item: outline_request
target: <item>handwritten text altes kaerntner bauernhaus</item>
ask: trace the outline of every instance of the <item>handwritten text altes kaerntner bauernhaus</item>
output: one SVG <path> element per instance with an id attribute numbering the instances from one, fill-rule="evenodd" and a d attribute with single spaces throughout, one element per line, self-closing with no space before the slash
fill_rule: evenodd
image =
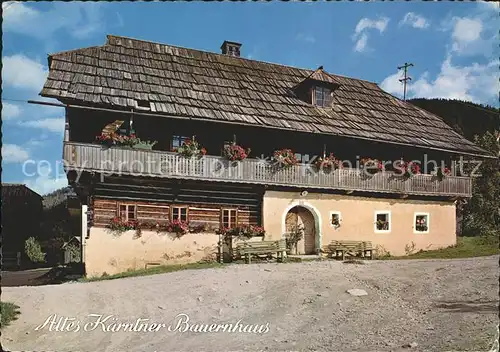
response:
<path id="1" fill-rule="evenodd" d="M 157 332 L 166 328 L 168 332 L 178 332 L 182 333 L 187 332 L 217 333 L 221 332 L 238 333 L 250 333 L 263 334 L 269 332 L 269 323 L 263 324 L 246 324 L 242 323 L 241 319 L 235 322 L 206 324 L 192 322 L 187 314 L 182 313 L 175 316 L 172 324 L 153 322 L 147 318 L 139 318 L 134 321 L 122 322 L 114 315 L 92 314 L 87 315 L 89 321 L 81 321 L 76 318 L 53 315 L 49 316 L 44 322 L 35 328 L 36 331 L 45 330 L 56 332 L 89 332 L 93 331 L 114 332 Z"/>

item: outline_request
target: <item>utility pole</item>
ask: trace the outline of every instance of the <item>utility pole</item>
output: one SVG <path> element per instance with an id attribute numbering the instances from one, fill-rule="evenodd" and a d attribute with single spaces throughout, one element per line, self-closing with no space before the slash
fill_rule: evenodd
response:
<path id="1" fill-rule="evenodd" d="M 406 63 L 402 66 L 400 66 L 399 65 L 398 70 L 404 69 L 404 78 L 398 80 L 401 82 L 403 82 L 404 86 L 404 96 L 403 100 L 406 100 L 406 93 L 407 85 L 407 81 L 411 80 L 411 77 L 407 76 L 407 71 L 409 66 L 410 67 L 415 66 L 411 63 Z"/>

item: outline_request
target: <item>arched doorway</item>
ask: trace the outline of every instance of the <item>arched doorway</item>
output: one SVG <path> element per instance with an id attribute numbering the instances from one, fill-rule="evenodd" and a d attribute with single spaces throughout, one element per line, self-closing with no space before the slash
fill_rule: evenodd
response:
<path id="1" fill-rule="evenodd" d="M 307 208 L 300 206 L 295 206 L 290 209 L 286 215 L 285 222 L 285 231 L 288 233 L 296 228 L 302 229 L 303 233 L 303 238 L 297 244 L 297 254 L 316 254 L 316 232 L 315 219 L 312 213 Z"/>

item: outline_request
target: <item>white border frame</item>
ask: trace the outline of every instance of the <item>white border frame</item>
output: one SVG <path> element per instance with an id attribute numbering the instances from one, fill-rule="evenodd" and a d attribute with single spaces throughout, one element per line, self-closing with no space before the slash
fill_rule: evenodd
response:
<path id="1" fill-rule="evenodd" d="M 383 211 L 375 211 L 374 216 L 374 222 L 373 224 L 375 233 L 390 233 L 392 229 L 392 220 L 391 211 L 389 210 L 385 210 Z M 388 216 L 389 229 L 387 230 L 378 230 L 376 225 L 377 219 L 377 215 L 381 215 L 379 214 L 387 214 Z"/>
<path id="2" fill-rule="evenodd" d="M 339 230 L 338 229 L 341 225 L 343 221 L 341 212 L 339 211 L 330 211 L 329 214 L 328 222 L 330 227 L 331 227 L 335 230 Z M 335 214 L 339 216 L 339 221 L 340 225 L 336 227 L 331 222 L 332 218 L 333 217 L 331 216 Z"/>
<path id="3" fill-rule="evenodd" d="M 428 234 L 430 230 L 430 213 L 426 212 L 415 212 L 413 218 L 413 225 L 412 223 L 413 233 L 416 234 Z M 416 217 L 419 216 L 427 216 L 427 230 L 425 231 L 417 231 L 416 228 Z"/>

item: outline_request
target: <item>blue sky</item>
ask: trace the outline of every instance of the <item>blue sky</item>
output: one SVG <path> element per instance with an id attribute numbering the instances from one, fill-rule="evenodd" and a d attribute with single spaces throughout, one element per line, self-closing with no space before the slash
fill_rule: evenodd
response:
<path id="1" fill-rule="evenodd" d="M 71 2 L 3 3 L 2 129 L 3 181 L 25 183 L 42 195 L 67 184 L 60 164 L 64 123 L 62 108 L 44 107 L 21 102 L 30 99 L 42 100 L 38 95 L 47 74 L 47 54 L 90 46 L 103 45 L 108 33 L 180 46 L 218 52 L 223 40 L 242 42 L 242 57 L 313 69 L 321 65 L 329 72 L 376 82 L 385 90 L 397 96 L 403 94 L 397 67 L 411 61 L 415 66 L 410 69 L 411 83 L 408 89 L 408 97 L 436 97 L 461 99 L 498 106 L 499 54 L 495 36 L 498 29 L 499 4 L 442 2 L 438 3 L 409 2 L 255 3 L 171 3 Z"/>

